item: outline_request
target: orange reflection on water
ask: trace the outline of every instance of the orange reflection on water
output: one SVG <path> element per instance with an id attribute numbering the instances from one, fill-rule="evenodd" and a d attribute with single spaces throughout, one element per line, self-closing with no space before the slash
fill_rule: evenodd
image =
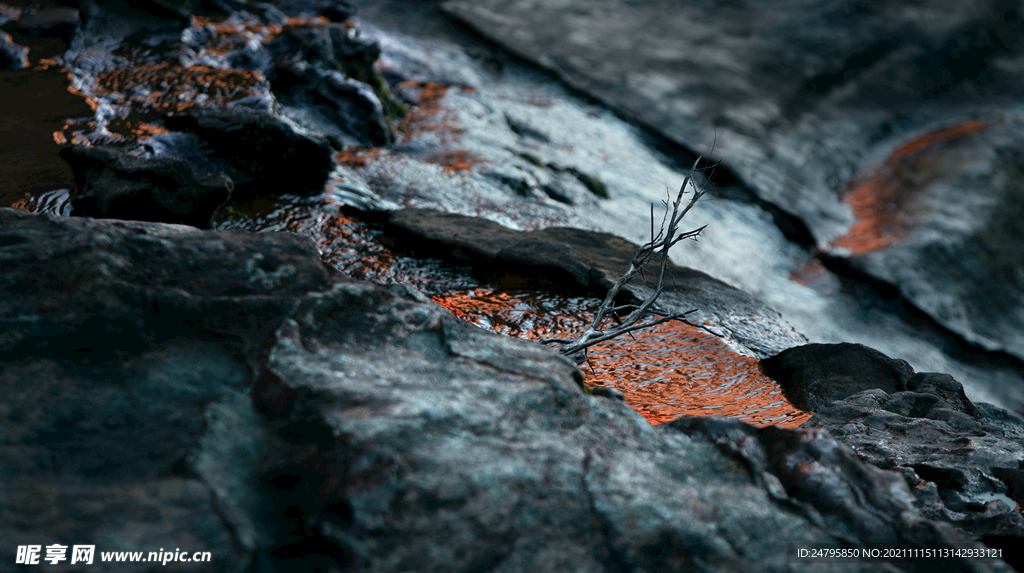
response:
<path id="1" fill-rule="evenodd" d="M 848 183 L 842 198 L 852 207 L 856 222 L 843 236 L 833 242 L 831 246 L 848 249 L 854 255 L 877 251 L 906 238 L 911 226 L 905 212 L 905 207 L 915 192 L 935 177 L 936 173 L 945 167 L 941 158 L 932 158 L 936 151 L 949 144 L 991 127 L 990 123 L 975 120 L 971 120 L 951 127 L 931 132 L 904 144 L 891 152 L 881 167 L 869 173 L 859 175 Z"/>
<path id="2" fill-rule="evenodd" d="M 696 327 L 678 321 L 667 323 L 607 342 L 589 349 L 589 364 L 582 365 L 590 385 L 612 387 L 624 393 L 627 402 L 653 424 L 670 421 L 683 416 L 710 416 L 733 417 L 755 425 L 798 426 L 810 418 L 811 414 L 798 410 L 784 398 L 777 383 L 761 374 L 757 360 L 738 354 L 716 337 Z M 459 318 L 502 334 L 527 338 L 572 337 L 588 324 L 597 303 L 594 299 L 572 298 L 537 292 L 504 292 L 482 289 L 461 293 L 451 293 L 432 297 L 434 301 L 449 309 Z"/>
<path id="3" fill-rule="evenodd" d="M 470 170 L 473 166 L 484 162 L 484 160 L 467 150 L 447 150 L 430 155 L 424 159 L 427 162 L 436 164 L 441 166 L 446 173 L 456 173 Z"/>
<path id="4" fill-rule="evenodd" d="M 395 131 L 399 138 L 400 142 L 408 142 L 421 136 L 426 133 L 431 133 L 437 135 L 443 144 L 458 141 L 458 135 L 465 131 L 458 126 L 457 119 L 454 114 L 445 109 L 441 101 L 447 94 L 450 87 L 446 84 L 435 82 L 427 82 L 409 81 L 398 83 L 399 88 L 420 90 L 418 92 L 420 102 L 411 108 L 404 118 L 395 127 Z"/>
<path id="5" fill-rule="evenodd" d="M 204 65 L 184 66 L 166 61 L 142 64 L 106 71 L 97 75 L 96 80 L 101 95 L 121 94 L 125 101 L 131 103 L 135 112 L 150 111 L 159 113 L 181 111 L 202 101 L 222 104 L 242 98 L 252 94 L 252 88 L 264 81 L 261 73 L 257 71 L 236 69 L 220 69 Z"/>

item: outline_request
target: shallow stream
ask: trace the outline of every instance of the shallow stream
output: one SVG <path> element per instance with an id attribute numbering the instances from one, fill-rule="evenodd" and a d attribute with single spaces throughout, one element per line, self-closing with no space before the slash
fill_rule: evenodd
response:
<path id="1" fill-rule="evenodd" d="M 589 324 L 600 301 L 594 298 L 533 289 L 526 290 L 503 285 L 500 277 L 475 278 L 470 268 L 453 266 L 436 259 L 419 259 L 393 252 L 378 241 L 383 232 L 344 214 L 329 195 L 307 198 L 288 196 L 234 208 L 216 226 L 222 229 L 243 229 L 251 231 L 287 231 L 313 238 L 325 262 L 354 277 L 388 283 L 401 282 L 418 288 L 461 319 L 503 335 L 534 339 L 574 337 Z M 737 353 L 717 337 L 683 322 L 670 322 L 604 343 L 590 349 L 588 362 L 581 367 L 590 386 L 606 386 L 622 391 L 627 402 L 652 423 L 666 422 L 685 415 L 734 417 L 755 425 L 775 424 L 790 427 L 804 423 L 811 415 L 798 410 L 785 400 L 777 383 L 760 373 L 757 360 Z"/>

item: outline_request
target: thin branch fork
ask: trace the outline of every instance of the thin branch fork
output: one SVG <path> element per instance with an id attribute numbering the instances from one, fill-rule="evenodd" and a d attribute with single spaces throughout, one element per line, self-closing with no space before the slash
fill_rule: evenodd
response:
<path id="1" fill-rule="evenodd" d="M 557 344 L 560 353 L 574 358 L 579 363 L 585 360 L 586 349 L 594 345 L 631 332 L 681 318 L 696 311 L 696 309 L 641 321 L 664 290 L 664 282 L 671 247 L 685 239 L 696 239 L 707 226 L 680 233 L 679 225 L 683 218 L 706 193 L 706 189 L 697 186 L 694 177 L 702 157 L 698 157 L 685 178 L 671 205 L 666 201 L 666 212 L 656 235 L 654 231 L 654 205 L 651 206 L 651 240 L 637 248 L 626 271 L 608 291 L 591 324 L 576 339 L 545 339 L 542 343 Z M 643 267 L 656 256 L 660 256 L 660 263 L 654 292 L 639 304 L 615 305 L 615 301 L 624 286 L 639 273 L 643 276 Z M 615 327 L 603 330 L 599 328 L 607 317 L 629 309 L 633 309 Z M 692 195 L 684 206 L 683 201 L 688 186 L 693 188 Z"/>

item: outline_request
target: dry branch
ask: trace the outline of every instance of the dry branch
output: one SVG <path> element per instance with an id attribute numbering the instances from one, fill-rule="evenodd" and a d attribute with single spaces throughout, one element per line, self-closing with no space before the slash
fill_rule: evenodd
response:
<path id="1" fill-rule="evenodd" d="M 651 207 L 651 240 L 641 246 L 634 252 L 627 270 L 608 291 L 592 322 L 582 334 L 574 339 L 544 339 L 544 344 L 557 344 L 559 352 L 572 358 L 579 364 L 586 360 L 586 350 L 591 346 L 631 332 L 681 318 L 697 310 L 695 309 L 638 322 L 646 315 L 652 312 L 651 308 L 664 290 L 664 281 L 671 247 L 686 238 L 696 239 L 705 227 L 685 232 L 679 232 L 679 225 L 683 218 L 705 193 L 705 188 L 697 186 L 694 177 L 701 158 L 697 158 L 684 180 L 671 204 L 665 201 L 666 213 L 663 217 L 660 230 L 655 235 L 653 203 Z M 624 286 L 638 273 L 643 273 L 643 267 L 656 256 L 660 256 L 660 264 L 654 293 L 638 304 L 615 305 L 615 301 Z M 612 328 L 602 329 L 601 325 L 610 316 L 618 323 Z M 684 207 L 683 199 L 687 192 L 687 187 L 692 188 L 692 195 Z M 632 309 L 628 315 L 620 318 L 618 312 Z"/>

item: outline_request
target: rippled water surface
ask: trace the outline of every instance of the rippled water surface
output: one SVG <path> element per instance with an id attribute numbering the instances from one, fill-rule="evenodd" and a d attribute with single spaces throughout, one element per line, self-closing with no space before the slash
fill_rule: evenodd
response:
<path id="1" fill-rule="evenodd" d="M 718 416 L 736 418 L 755 425 L 775 424 L 793 428 L 810 418 L 810 414 L 798 410 L 785 400 L 777 383 L 761 374 L 756 360 L 736 353 L 717 337 L 686 323 L 676 321 L 663 324 L 592 347 L 589 351 L 589 361 L 583 367 L 589 385 L 613 387 L 624 393 L 627 402 L 652 423 L 661 423 L 685 416 Z M 592 320 L 598 300 L 530 291 L 474 290 L 436 295 L 432 298 L 463 319 L 502 334 L 534 339 L 574 336 Z"/>

